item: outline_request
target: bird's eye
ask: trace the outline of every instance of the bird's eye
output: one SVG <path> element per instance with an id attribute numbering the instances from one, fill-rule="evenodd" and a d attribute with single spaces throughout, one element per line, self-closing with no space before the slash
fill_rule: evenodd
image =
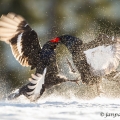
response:
<path id="1" fill-rule="evenodd" d="M 57 45 L 55 44 L 51 44 L 50 47 L 50 49 L 55 49 Z"/>
<path id="2" fill-rule="evenodd" d="M 55 49 L 57 45 L 55 44 L 51 47 L 53 47 L 53 49 Z"/>

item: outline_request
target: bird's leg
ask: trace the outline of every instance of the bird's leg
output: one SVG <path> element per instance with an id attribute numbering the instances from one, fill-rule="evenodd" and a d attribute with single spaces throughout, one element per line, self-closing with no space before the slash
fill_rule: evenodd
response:
<path id="1" fill-rule="evenodd" d="M 95 78 L 97 79 L 93 78 L 95 79 L 91 79 L 91 81 L 89 81 L 88 85 L 89 85 L 93 88 L 94 85 L 95 89 L 94 87 L 95 91 L 95 92 L 97 96 L 100 96 L 102 92 L 103 93 L 101 84 L 102 80 L 102 78 L 98 77 Z"/>
<path id="2" fill-rule="evenodd" d="M 100 83 L 98 83 L 100 82 L 96 83 L 96 87 L 98 95 L 99 95 L 100 97 L 101 93 L 103 93 Z"/>
<path id="3" fill-rule="evenodd" d="M 67 58 L 66 57 L 67 63 L 68 65 L 71 71 L 71 72 L 76 73 L 76 71 L 73 67 L 69 59 Z M 79 77 L 75 80 L 68 80 L 68 81 L 77 83 L 79 85 L 78 81 L 79 82 L 81 80 L 78 79 Z"/>
<path id="4" fill-rule="evenodd" d="M 104 78 L 110 81 L 120 82 L 119 77 L 120 79 L 120 72 L 116 71 L 117 72 L 113 72 L 108 75 L 107 74 Z"/>
<path id="5" fill-rule="evenodd" d="M 76 72 L 71 63 L 69 59 L 67 58 L 66 57 L 67 63 L 68 64 L 71 71 L 71 72 L 75 73 Z"/>
<path id="6" fill-rule="evenodd" d="M 118 78 L 120 76 L 120 72 L 119 72 L 112 78 L 114 79 Z"/>
<path id="7" fill-rule="evenodd" d="M 11 92 L 7 97 L 8 100 L 12 100 L 19 97 L 21 95 L 19 91 L 19 89 L 15 90 L 12 94 Z"/>
<path id="8" fill-rule="evenodd" d="M 75 80 L 69 80 L 67 81 L 78 83 L 76 84 L 81 85 L 77 82 L 81 81 L 78 79 L 79 77 Z"/>
<path id="9" fill-rule="evenodd" d="M 16 99 L 17 98 L 21 95 L 25 95 L 23 96 L 29 97 L 27 94 L 27 93 L 29 90 L 27 86 L 31 83 L 27 83 L 29 84 L 24 85 L 20 88 L 16 90 L 12 93 L 9 95 L 8 95 L 7 99 L 10 100 Z"/>

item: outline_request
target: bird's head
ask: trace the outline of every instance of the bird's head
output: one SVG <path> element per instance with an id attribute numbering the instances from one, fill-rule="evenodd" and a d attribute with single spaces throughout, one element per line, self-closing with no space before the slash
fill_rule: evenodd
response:
<path id="1" fill-rule="evenodd" d="M 64 36 L 60 36 L 55 38 L 49 41 L 52 43 L 61 43 L 65 45 L 71 53 L 73 51 L 73 47 L 75 47 L 75 45 L 81 45 L 82 43 L 82 42 L 79 38 L 69 35 L 62 35 Z"/>
<path id="2" fill-rule="evenodd" d="M 56 48 L 58 44 L 58 42 L 53 42 L 49 41 L 45 43 L 43 47 L 44 49 L 48 49 L 52 50 L 56 49 Z"/>

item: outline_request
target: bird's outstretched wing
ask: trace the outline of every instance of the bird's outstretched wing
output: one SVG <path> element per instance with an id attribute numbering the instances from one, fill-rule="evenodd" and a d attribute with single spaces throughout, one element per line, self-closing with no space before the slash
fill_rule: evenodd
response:
<path id="1" fill-rule="evenodd" d="M 31 28 L 22 16 L 14 14 L 15 13 L 9 13 L 6 15 L 2 15 L 0 19 L 0 40 L 5 42 L 9 44 L 10 44 L 12 51 L 13 54 L 16 59 L 17 60 L 18 60 L 21 65 L 26 66 L 31 66 L 31 69 L 35 68 L 37 64 L 38 63 L 40 58 L 39 59 L 39 54 L 41 50 L 41 48 L 39 42 L 38 37 L 35 31 L 32 29 Z"/>
<path id="2" fill-rule="evenodd" d="M 81 52 L 81 56 L 82 54 L 83 56 L 83 60 L 86 61 L 86 65 L 84 66 L 88 65 L 88 71 L 89 69 L 91 73 L 92 71 L 92 74 L 96 76 L 101 76 L 99 77 L 107 75 L 114 71 L 115 72 L 119 65 L 120 57 L 120 39 L 114 36 L 112 36 L 110 37 L 104 34 L 102 35 L 99 36 L 99 37 L 92 41 L 88 43 L 86 43 L 82 45 L 83 53 L 83 54 Z M 82 58 L 81 61 L 79 62 L 82 62 Z"/>

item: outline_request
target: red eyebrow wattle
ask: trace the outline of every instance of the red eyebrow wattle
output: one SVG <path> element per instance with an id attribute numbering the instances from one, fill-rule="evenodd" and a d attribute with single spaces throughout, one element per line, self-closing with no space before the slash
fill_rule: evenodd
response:
<path id="1" fill-rule="evenodd" d="M 60 38 L 57 37 L 51 40 L 49 41 L 55 43 L 59 42 Z"/>

